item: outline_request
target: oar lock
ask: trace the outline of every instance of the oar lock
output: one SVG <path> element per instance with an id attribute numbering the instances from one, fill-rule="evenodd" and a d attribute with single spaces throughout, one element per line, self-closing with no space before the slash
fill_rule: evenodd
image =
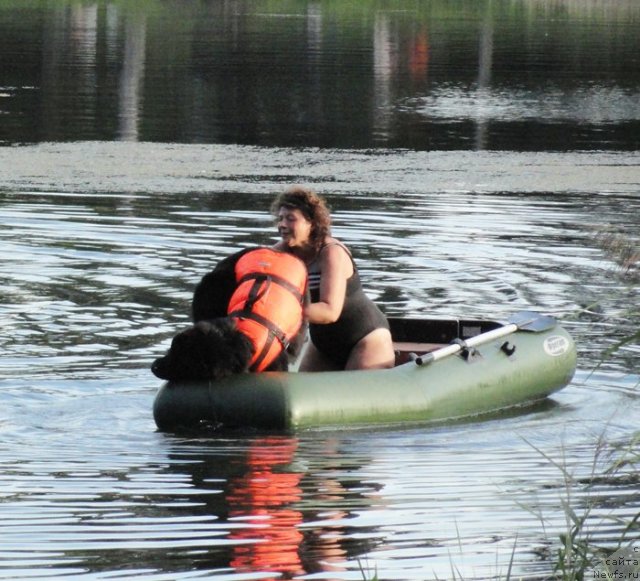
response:
<path id="1" fill-rule="evenodd" d="M 461 349 L 459 354 L 465 361 L 471 361 L 482 357 L 481 353 L 474 347 L 467 344 L 465 340 L 457 338 L 450 342 L 453 344 L 459 345 Z M 504 352 L 509 357 L 515 353 L 516 349 L 516 345 L 512 344 L 508 341 L 506 341 L 500 346 L 500 350 Z"/>
<path id="2" fill-rule="evenodd" d="M 481 353 L 474 347 L 467 344 L 465 340 L 457 338 L 452 341 L 451 344 L 459 345 L 461 349 L 459 355 L 466 361 L 472 361 L 482 357 Z M 509 357 L 513 355 L 516 350 L 516 346 L 507 341 L 506 341 L 500 346 L 500 350 L 504 352 Z"/>
<path id="3" fill-rule="evenodd" d="M 516 346 L 508 342 L 510 341 L 505 341 L 501 346 L 500 348 L 506 355 L 510 357 L 514 354 L 516 350 Z"/>
<path id="4" fill-rule="evenodd" d="M 450 344 L 459 346 L 461 350 L 457 353 L 466 361 L 470 362 L 482 358 L 481 353 L 474 347 L 467 344 L 465 340 L 457 338 L 450 342 Z M 500 346 L 500 350 L 505 353 L 508 357 L 512 356 L 516 350 L 516 345 L 512 344 L 508 341 L 506 341 Z M 409 356 L 418 366 L 422 366 L 423 364 L 433 362 L 427 357 L 423 356 L 419 356 L 414 353 L 410 353 Z"/>
<path id="5" fill-rule="evenodd" d="M 457 338 L 450 342 L 451 344 L 460 345 L 460 350 L 459 355 L 466 361 L 472 361 L 475 359 L 482 357 L 479 351 L 474 347 L 467 344 L 465 340 Z"/>

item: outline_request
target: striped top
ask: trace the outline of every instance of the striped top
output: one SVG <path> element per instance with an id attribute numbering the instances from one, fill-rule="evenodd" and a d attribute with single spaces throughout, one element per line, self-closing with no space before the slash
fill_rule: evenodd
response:
<path id="1" fill-rule="evenodd" d="M 347 248 L 340 242 L 335 241 L 333 242 L 325 243 L 320 249 L 315 259 L 307 265 L 308 279 L 308 288 L 312 295 L 313 296 L 319 296 L 319 292 L 321 280 L 321 274 L 318 262 L 318 258 L 324 249 L 334 245 L 340 246 L 348 255 L 351 259 L 351 254 Z M 356 270 L 354 264 L 354 272 Z M 319 301 L 319 298 L 314 299 Z"/>

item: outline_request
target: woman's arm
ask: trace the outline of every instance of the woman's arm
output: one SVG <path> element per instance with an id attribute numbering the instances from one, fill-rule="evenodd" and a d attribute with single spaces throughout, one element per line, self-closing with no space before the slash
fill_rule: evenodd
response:
<path id="1" fill-rule="evenodd" d="M 339 244 L 331 244 L 323 249 L 318 258 L 321 274 L 319 302 L 310 304 L 305 311 L 310 323 L 319 324 L 328 324 L 337 321 L 342 311 L 345 301 L 347 281 L 353 274 L 353 266 L 346 249 Z"/>

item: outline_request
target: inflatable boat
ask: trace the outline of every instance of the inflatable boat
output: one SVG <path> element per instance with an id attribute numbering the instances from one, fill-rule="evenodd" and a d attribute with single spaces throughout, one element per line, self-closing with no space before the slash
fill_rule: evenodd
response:
<path id="1" fill-rule="evenodd" d="M 283 431 L 325 427 L 346 427 L 451 420 L 486 414 L 544 399 L 570 382 L 576 367 L 576 347 L 571 337 L 552 317 L 528 311 L 515 314 L 506 322 L 467 319 L 389 319 L 396 352 L 396 366 L 390 369 L 322 372 L 271 372 L 236 375 L 217 382 L 180 383 L 167 381 L 158 391 L 153 408 L 155 422 L 160 430 L 171 431 L 203 425 L 245 427 Z"/>

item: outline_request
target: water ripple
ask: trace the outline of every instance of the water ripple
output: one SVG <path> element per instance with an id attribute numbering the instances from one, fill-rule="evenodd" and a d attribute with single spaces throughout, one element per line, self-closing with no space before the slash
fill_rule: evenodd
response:
<path id="1" fill-rule="evenodd" d="M 3 224 L 0 230 L 2 346 L 0 412 L 0 578 L 225 578 L 238 580 L 273 577 L 278 572 L 318 579 L 360 579 L 359 562 L 384 579 L 424 579 L 425 572 L 447 579 L 453 563 L 465 578 L 488 578 L 506 572 L 512 553 L 519 577 L 539 578 L 549 573 L 553 544 L 566 529 L 563 498 L 570 493 L 578 511 L 591 506 L 595 538 L 605 546 L 615 543 L 615 518 L 630 519 L 638 509 L 632 472 L 591 481 L 598 434 L 602 434 L 609 454 L 638 430 L 638 348 L 633 342 L 602 358 L 604 353 L 638 328 L 637 290 L 593 235 L 602 223 L 631 236 L 637 231 L 640 206 L 632 195 L 636 157 L 570 155 L 524 158 L 510 154 L 441 154 L 289 151 L 237 148 L 237 167 L 225 166 L 224 180 L 191 177 L 200 161 L 222 164 L 220 148 L 171 148 L 172 166 L 162 175 L 130 174 L 138 195 L 125 191 L 133 182 L 103 180 L 113 169 L 96 167 L 80 189 L 70 173 L 59 176 L 69 192 L 2 191 L 0 197 Z M 192 288 L 204 273 L 236 247 L 275 240 L 268 208 L 272 195 L 293 176 L 313 182 L 332 204 L 335 233 L 353 248 L 367 290 L 389 314 L 477 315 L 499 317 L 530 306 L 561 316 L 579 344 L 581 365 L 573 383 L 544 404 L 481 421 L 361 431 L 311 431 L 295 437 L 252 433 L 174 436 L 156 433 L 150 407 L 158 384 L 147 367 L 188 319 Z M 21 163 L 64 154 L 76 163 L 84 148 L 69 144 L 0 153 L 18 158 L 15 183 L 20 184 Z M 123 164 L 133 145 L 90 144 L 95 151 L 110 150 Z M 156 158 L 169 157 L 163 146 L 141 144 L 132 151 Z M 596 474 L 604 474 L 610 456 L 601 455 Z M 607 180 L 607 194 L 593 192 Z"/>

